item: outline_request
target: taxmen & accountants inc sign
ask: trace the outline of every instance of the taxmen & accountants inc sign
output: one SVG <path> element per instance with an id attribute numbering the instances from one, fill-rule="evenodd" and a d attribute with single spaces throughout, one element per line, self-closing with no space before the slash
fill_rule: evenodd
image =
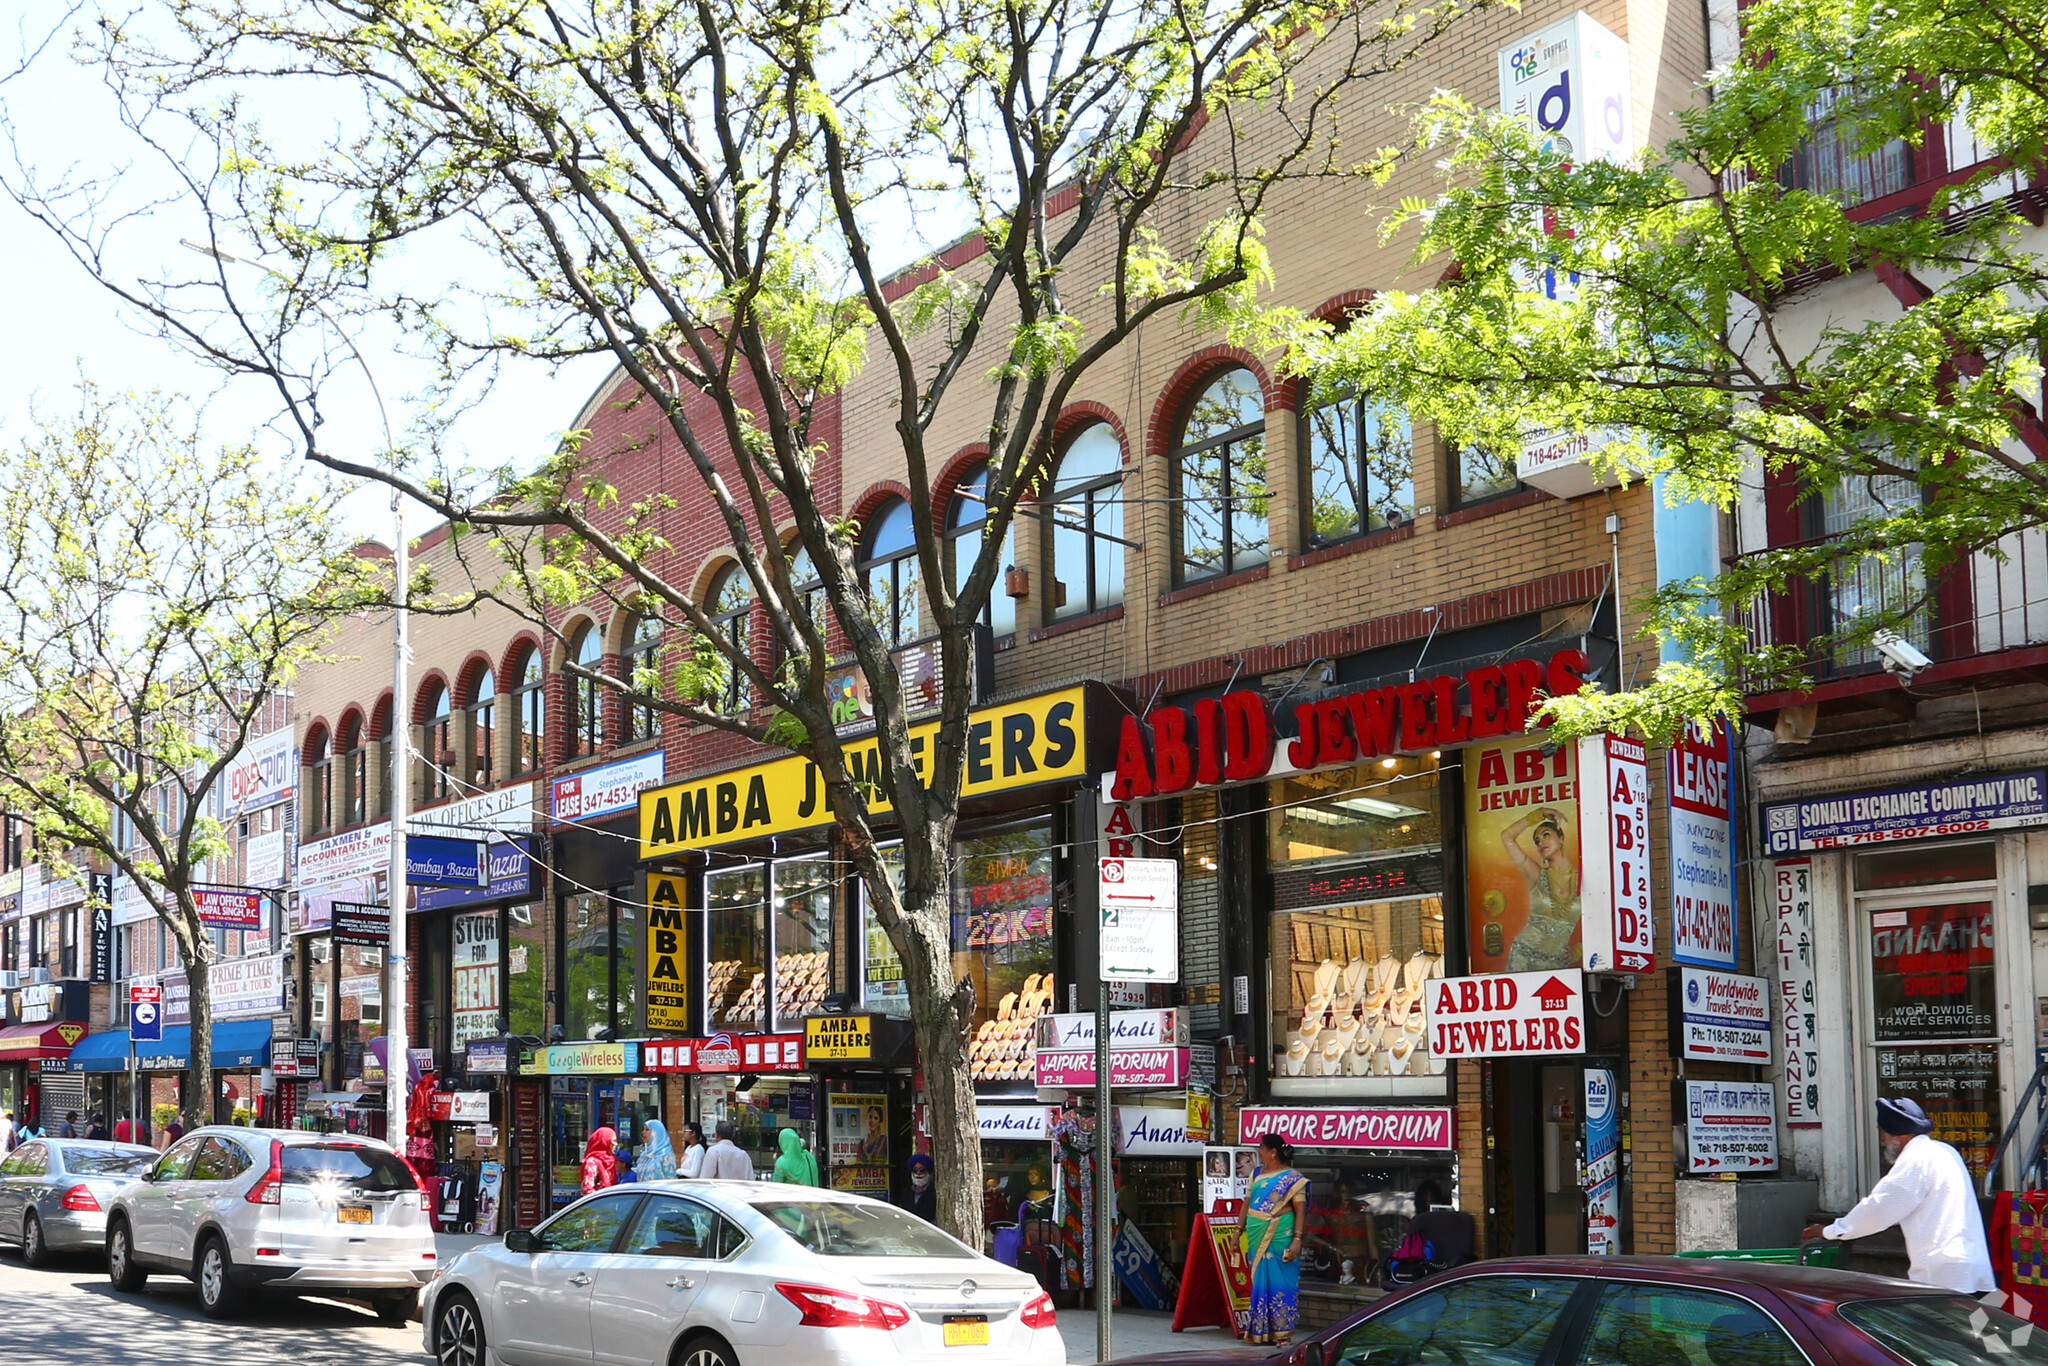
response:
<path id="1" fill-rule="evenodd" d="M 640 857 L 645 859 L 824 825 L 833 819 L 820 769 L 806 757 L 795 756 L 639 793 Z M 1089 687 L 1077 686 L 1006 704 L 978 709 L 969 716 L 962 798 L 971 798 L 1054 782 L 1078 780 L 1091 771 Z M 878 741 L 871 738 L 842 747 L 849 773 L 857 784 L 878 783 L 882 772 Z M 910 746 L 920 778 L 925 776 L 939 728 L 935 722 L 911 727 Z M 877 787 L 867 798 L 869 812 L 880 815 L 893 808 Z"/>
<path id="2" fill-rule="evenodd" d="M 1579 968 L 1551 971 L 1440 979 L 1429 983 L 1424 992 L 1425 1026 L 1432 1057 L 1500 1057 L 1580 1054 L 1586 1051 L 1583 1014 L 1584 976 Z"/>

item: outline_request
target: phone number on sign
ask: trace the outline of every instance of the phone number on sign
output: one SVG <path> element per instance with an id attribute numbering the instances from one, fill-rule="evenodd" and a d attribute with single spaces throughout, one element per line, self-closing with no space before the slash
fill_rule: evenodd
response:
<path id="1" fill-rule="evenodd" d="M 1991 822 L 1987 819 L 1970 821 L 1952 822 L 1913 828 L 1894 828 L 1845 836 L 1818 836 L 1813 839 L 1814 847 L 1827 848 L 1919 838 L 1927 836 L 1980 832 L 1991 828 Z"/>

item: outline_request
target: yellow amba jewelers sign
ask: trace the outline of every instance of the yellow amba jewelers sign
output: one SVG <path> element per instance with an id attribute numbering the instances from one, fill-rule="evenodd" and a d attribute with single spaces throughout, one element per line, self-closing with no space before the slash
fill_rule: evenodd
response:
<path id="1" fill-rule="evenodd" d="M 794 755 L 767 763 L 642 792 L 639 797 L 640 856 L 643 860 L 726 843 L 799 830 L 828 823 L 832 812 L 816 764 Z M 1091 769 L 1085 684 L 970 713 L 963 798 L 1084 777 Z M 848 768 L 857 781 L 873 781 L 880 769 L 878 739 L 869 737 L 844 747 Z M 909 738 L 921 778 L 939 728 L 934 722 L 911 727 Z M 890 805 L 877 790 L 869 805 L 872 813 L 888 812 Z"/>

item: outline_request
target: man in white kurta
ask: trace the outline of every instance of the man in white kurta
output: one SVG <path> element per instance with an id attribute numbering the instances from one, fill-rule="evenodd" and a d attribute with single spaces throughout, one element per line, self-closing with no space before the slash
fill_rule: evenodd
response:
<path id="1" fill-rule="evenodd" d="M 1879 1100 L 1879 1124 L 1894 1164 L 1865 1198 L 1844 1216 L 1815 1233 L 1832 1241 L 1862 1238 L 1896 1225 L 1901 1229 L 1910 1260 L 1909 1280 L 1961 1293 L 1977 1294 L 1997 1288 L 1978 1202 L 1968 1167 L 1957 1149 L 1930 1136 L 1933 1124 L 1922 1108 L 1910 1099 Z"/>

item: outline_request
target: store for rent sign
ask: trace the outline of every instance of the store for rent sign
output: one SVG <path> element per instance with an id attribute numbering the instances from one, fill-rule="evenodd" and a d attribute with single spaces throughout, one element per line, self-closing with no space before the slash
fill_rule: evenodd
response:
<path id="1" fill-rule="evenodd" d="M 1578 1054 L 1585 1052 L 1583 971 L 1574 968 L 1555 971 L 1438 979 L 1424 988 L 1425 1028 L 1433 1057 L 1494 1057 Z"/>
<path id="2" fill-rule="evenodd" d="M 1734 969 L 1738 956 L 1732 852 L 1734 790 L 1731 778 L 1730 731 L 1719 722 L 1709 733 L 1689 724 L 1685 736 L 1667 751 L 1670 908 L 1673 928 L 1673 957 L 1679 962 L 1726 969 Z"/>
<path id="3" fill-rule="evenodd" d="M 451 921 L 453 1018 L 452 1023 L 452 1045 L 464 1050 L 470 1042 L 499 1035 L 501 955 L 500 914 L 494 911 L 455 915 Z"/>

